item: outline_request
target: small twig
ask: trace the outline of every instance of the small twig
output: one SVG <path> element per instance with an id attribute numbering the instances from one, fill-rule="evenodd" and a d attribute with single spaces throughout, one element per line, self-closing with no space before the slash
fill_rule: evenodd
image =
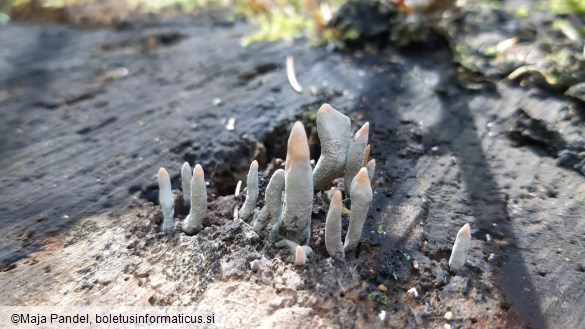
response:
<path id="1" fill-rule="evenodd" d="M 287 56 L 286 61 L 286 72 L 289 83 L 294 91 L 298 93 L 302 93 L 303 89 L 297 80 L 295 73 L 294 62 L 294 60 L 292 56 Z"/>
<path id="2" fill-rule="evenodd" d="M 242 182 L 242 180 L 239 180 L 236 186 L 236 187 L 234 195 L 236 198 L 240 193 Z"/>
<path id="3" fill-rule="evenodd" d="M 327 23 L 332 19 L 333 15 L 331 8 L 327 0 L 324 0 L 320 1 L 320 12 L 322 17 L 325 24 Z"/>

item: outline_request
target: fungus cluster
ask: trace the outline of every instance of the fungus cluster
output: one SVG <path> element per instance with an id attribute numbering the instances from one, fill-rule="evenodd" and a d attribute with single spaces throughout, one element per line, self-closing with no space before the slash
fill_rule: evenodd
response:
<path id="1" fill-rule="evenodd" d="M 352 206 L 349 228 L 343 246 L 341 242 L 341 190 L 335 190 L 327 219 L 326 242 L 329 255 L 343 261 L 345 252 L 355 249 L 359 241 L 367 213 L 373 196 L 370 182 L 374 174 L 375 161 L 368 162 L 369 145 L 367 145 L 369 126 L 368 122 L 361 127 L 352 140 L 350 119 L 325 103 L 319 110 L 317 116 L 318 135 L 321 143 L 322 153 L 313 170 L 311 163 L 308 140 L 303 124 L 299 122 L 294 123 L 288 139 L 285 169 L 276 170 L 269 182 L 265 192 L 265 205 L 260 211 L 256 210 L 256 204 L 259 193 L 258 180 L 258 161 L 252 161 L 247 178 L 247 189 L 245 202 L 237 214 L 239 219 L 250 223 L 256 232 L 265 229 L 271 217 L 273 222 L 270 235 L 275 246 L 289 248 L 295 259 L 295 264 L 302 265 L 313 250 L 309 247 L 311 234 L 311 220 L 314 192 L 327 188 L 338 178 L 344 178 L 346 195 L 351 195 Z M 196 234 L 202 227 L 202 222 L 207 209 L 207 200 L 203 169 L 198 163 L 192 172 L 189 164 L 185 163 L 181 169 L 182 187 L 185 203 L 190 202 L 190 211 L 182 226 L 182 230 L 188 234 Z M 173 218 L 174 206 L 169 176 L 165 168 L 159 170 L 160 203 L 164 217 L 162 228 L 163 233 L 171 233 L 174 228 Z"/>
<path id="2" fill-rule="evenodd" d="M 343 188 L 332 187 L 331 200 L 326 219 L 325 234 L 325 243 L 328 254 L 335 259 L 345 261 L 345 254 L 355 249 L 359 243 L 362 231 L 373 197 L 372 184 L 375 168 L 375 160 L 369 160 L 370 147 L 368 143 L 369 123 L 365 123 L 352 138 L 350 118 L 336 110 L 328 104 L 323 104 L 317 114 L 317 128 L 322 152 L 314 168 L 312 169 L 307 135 L 302 122 L 295 122 L 288 138 L 285 168 L 276 170 L 269 181 L 265 193 L 265 206 L 259 210 L 255 209 L 259 193 L 257 160 L 251 163 L 247 179 L 247 189 L 245 202 L 239 211 L 235 211 L 235 219 L 247 222 L 258 232 L 264 229 L 272 218 L 270 237 L 276 247 L 288 248 L 293 256 L 295 265 L 303 265 L 313 250 L 309 247 L 311 235 L 311 218 L 314 193 L 329 188 L 335 181 L 342 182 Z M 207 207 L 207 196 L 203 168 L 197 163 L 192 174 L 190 165 L 186 162 L 181 169 L 182 186 L 185 203 L 190 199 L 190 211 L 182 226 L 182 230 L 188 234 L 195 234 L 201 230 Z M 174 228 L 173 218 L 174 206 L 169 175 L 162 167 L 159 172 L 160 202 L 164 219 L 161 230 L 165 233 L 171 233 Z M 469 224 L 459 231 L 449 264 L 451 269 L 456 271 L 464 264 L 469 246 Z M 349 225 L 344 241 L 342 243 L 342 213 L 343 205 L 342 190 L 351 202 Z"/>

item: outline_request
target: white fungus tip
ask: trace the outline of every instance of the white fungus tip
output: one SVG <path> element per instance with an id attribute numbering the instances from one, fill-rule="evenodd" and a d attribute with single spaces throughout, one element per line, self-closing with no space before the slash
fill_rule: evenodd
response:
<path id="1" fill-rule="evenodd" d="M 319 108 L 318 113 L 318 115 L 325 115 L 334 111 L 335 111 L 331 105 L 327 103 L 325 103 Z"/>
<path id="2" fill-rule="evenodd" d="M 182 168 L 190 168 L 190 166 L 188 162 L 184 162 L 184 165 L 183 163 Z"/>
<path id="3" fill-rule="evenodd" d="M 470 225 L 467 223 L 459 230 L 458 235 L 458 236 L 465 237 L 467 237 L 471 235 L 470 232 Z"/>
<path id="4" fill-rule="evenodd" d="M 467 223 L 458 231 L 452 250 L 451 256 L 449 260 L 449 266 L 451 270 L 455 272 L 459 271 L 466 261 L 467 256 L 470 246 L 471 234 L 470 229 L 470 225 Z"/>
<path id="5" fill-rule="evenodd" d="M 287 149 L 287 159 L 285 167 L 286 172 L 291 166 L 293 162 L 309 160 L 310 155 L 307 136 L 303 124 L 298 120 L 293 126 L 288 140 Z"/>
<path id="6" fill-rule="evenodd" d="M 165 177 L 169 176 L 169 175 L 167 171 L 164 167 L 162 167 L 159 169 L 158 176 L 161 177 Z"/>
<path id="7" fill-rule="evenodd" d="M 367 140 L 369 132 L 369 122 L 366 122 L 356 133 L 354 137 L 354 141 L 362 139 Z"/>
<path id="8" fill-rule="evenodd" d="M 304 265 L 306 261 L 306 257 L 304 249 L 299 245 L 296 247 L 295 260 L 295 265 Z"/>
<path id="9" fill-rule="evenodd" d="M 355 183 L 359 186 L 369 186 L 370 182 L 369 183 L 369 178 L 367 170 L 365 167 L 362 167 L 358 173 L 355 177 Z"/>
<path id="10" fill-rule="evenodd" d="M 251 164 L 250 169 L 256 169 L 257 171 L 258 167 L 258 163 L 255 159 Z"/>
<path id="11" fill-rule="evenodd" d="M 416 298 L 418 298 L 419 295 L 415 287 L 410 288 L 408 291 L 407 289 L 407 293 L 413 294 L 412 295 Z"/>
<path id="12" fill-rule="evenodd" d="M 375 166 L 376 164 L 376 163 L 375 159 L 373 159 L 369 161 L 367 165 L 370 166 Z"/>
<path id="13" fill-rule="evenodd" d="M 204 176 L 204 172 L 201 165 L 199 164 L 197 164 L 194 169 L 193 175 L 197 177 L 202 177 Z"/>

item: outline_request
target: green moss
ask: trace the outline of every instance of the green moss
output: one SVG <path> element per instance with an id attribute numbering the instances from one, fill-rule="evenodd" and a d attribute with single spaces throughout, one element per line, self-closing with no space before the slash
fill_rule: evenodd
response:
<path id="1" fill-rule="evenodd" d="M 385 229 L 384 225 L 379 225 L 377 231 L 378 234 L 385 234 Z"/>
<path id="2" fill-rule="evenodd" d="M 389 304 L 388 303 L 388 297 L 385 295 L 383 295 L 379 298 L 378 303 L 379 303 L 383 305 Z"/>
<path id="3" fill-rule="evenodd" d="M 349 39 L 357 37 L 357 32 L 351 30 L 343 34 L 328 27 L 323 21 L 321 8 L 314 2 L 299 0 L 282 0 L 263 2 L 251 0 L 120 0 L 120 6 L 135 9 L 140 12 L 149 13 L 159 13 L 168 9 L 189 12 L 208 6 L 226 8 L 230 9 L 234 18 L 239 17 L 247 20 L 258 27 L 257 31 L 245 37 L 241 43 L 245 46 L 255 42 L 268 41 L 273 41 L 281 39 L 289 41 L 304 36 L 308 37 L 313 45 L 323 44 L 335 39 Z M 39 0 L 43 7 L 61 8 L 81 3 L 96 3 L 100 0 Z M 5 2 L 0 0 L 0 13 L 4 13 L 8 19 L 0 17 L 0 22 L 9 21 L 10 12 L 14 8 L 31 2 L 33 0 L 9 0 Z M 331 11 L 335 12 L 346 0 L 333 0 L 329 1 Z"/>
<path id="4" fill-rule="evenodd" d="M 317 114 L 317 112 L 313 112 L 308 115 L 308 119 L 312 121 L 316 121 L 317 117 L 318 112 Z"/>
<path id="5" fill-rule="evenodd" d="M 522 19 L 527 18 L 530 14 L 530 8 L 527 6 L 519 6 L 519 7 L 515 9 L 514 14 L 516 18 Z"/>
<path id="6" fill-rule="evenodd" d="M 483 51 L 483 55 L 487 57 L 496 57 L 497 55 L 497 46 L 490 46 Z"/>
<path id="7" fill-rule="evenodd" d="M 494 0 L 475 0 L 474 2 L 480 6 L 484 8 L 496 8 L 501 7 L 501 5 L 500 1 Z"/>
<path id="8" fill-rule="evenodd" d="M 368 295 L 367 300 L 379 303 L 379 304 L 384 305 L 388 304 L 388 297 L 384 294 L 378 291 L 374 291 Z"/>
<path id="9" fill-rule="evenodd" d="M 565 15 L 570 14 L 585 14 L 585 1 L 581 0 L 548 0 L 548 8 L 553 12 L 557 14 Z"/>
<path id="10" fill-rule="evenodd" d="M 303 35 L 305 31 L 313 29 L 312 22 L 300 16 L 288 16 L 282 13 L 278 13 L 273 15 L 265 15 L 250 19 L 259 27 L 258 31 L 246 37 L 242 41 L 242 45 L 246 46 L 258 41 L 273 41 L 281 39 L 288 41 L 290 41 Z"/>

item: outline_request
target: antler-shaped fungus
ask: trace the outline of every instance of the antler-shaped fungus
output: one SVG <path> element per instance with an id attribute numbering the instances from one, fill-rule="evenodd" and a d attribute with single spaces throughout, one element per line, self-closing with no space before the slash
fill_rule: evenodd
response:
<path id="1" fill-rule="evenodd" d="M 313 172 L 313 185 L 315 190 L 324 189 L 335 179 L 343 176 L 345 168 L 346 158 L 351 141 L 350 135 L 351 131 L 351 123 L 349 118 L 332 107 L 328 104 L 323 104 L 320 108 L 317 114 L 317 124 L 318 134 L 321 146 L 321 154 Z"/>

